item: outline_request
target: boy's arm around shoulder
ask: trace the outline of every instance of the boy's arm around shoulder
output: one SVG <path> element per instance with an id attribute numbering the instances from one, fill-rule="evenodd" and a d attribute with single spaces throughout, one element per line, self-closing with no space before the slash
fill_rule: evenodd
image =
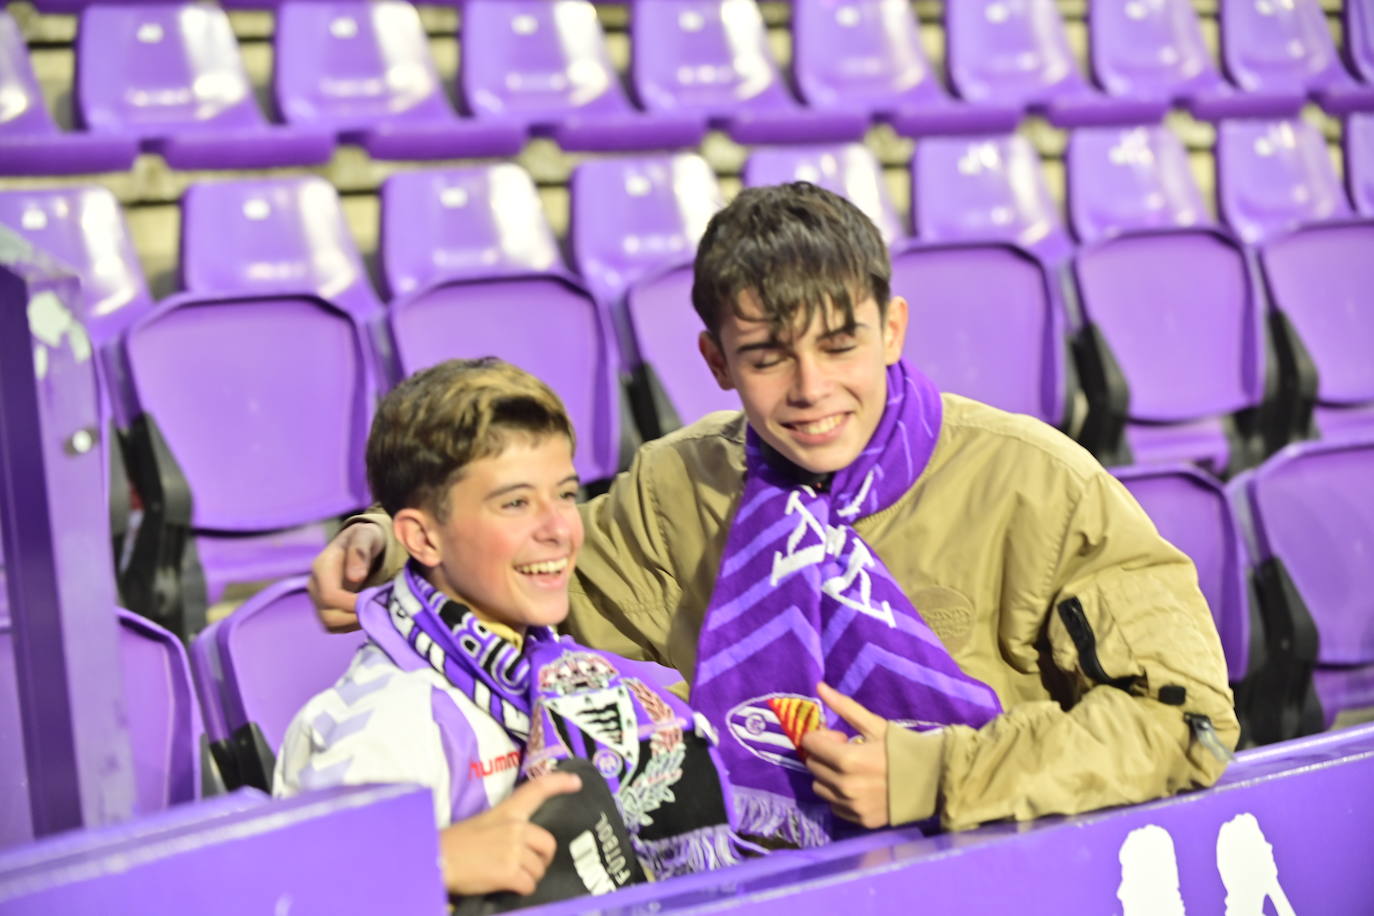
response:
<path id="1" fill-rule="evenodd" d="M 1189 720 L 1205 715 L 1226 752 L 1235 747 L 1239 732 L 1219 638 L 1190 560 L 1159 536 L 1150 520 L 1121 484 L 1099 468 L 1086 474 L 1059 532 L 1013 531 L 1013 537 L 1058 539 L 1036 607 L 1008 596 L 999 612 L 999 639 L 1003 656 L 1018 669 L 1055 683 L 1067 709 L 1052 699 L 1015 704 L 980 730 L 957 725 L 933 734 L 890 730 L 892 772 L 937 770 L 941 820 L 949 829 L 964 829 L 990 820 L 1076 813 L 1112 805 L 1136 803 L 1215 783 L 1225 766 L 1221 747 L 1213 750 L 1195 735 Z M 924 794 L 896 791 L 890 798 L 894 823 L 929 815 L 935 798 L 929 787 Z"/>

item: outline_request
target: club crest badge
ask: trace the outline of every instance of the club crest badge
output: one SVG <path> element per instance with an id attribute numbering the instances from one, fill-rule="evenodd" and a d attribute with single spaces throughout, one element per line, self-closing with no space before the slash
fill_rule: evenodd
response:
<path id="1" fill-rule="evenodd" d="M 789 693 L 775 693 L 751 699 L 734 707 L 727 716 L 727 728 L 730 735 L 754 755 L 772 764 L 799 771 L 807 770 L 799 748 L 802 736 L 822 725 L 821 707 L 815 698 Z"/>

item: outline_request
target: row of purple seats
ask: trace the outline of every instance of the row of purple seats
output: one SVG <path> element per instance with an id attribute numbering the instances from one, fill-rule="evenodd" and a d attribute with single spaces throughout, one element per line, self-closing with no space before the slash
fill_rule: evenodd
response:
<path id="1" fill-rule="evenodd" d="M 631 74 L 636 110 L 610 62 L 600 25 L 589 0 L 463 0 L 460 93 L 466 118 L 455 117 L 444 96 L 417 13 L 402 0 L 283 4 L 278 15 L 273 93 L 285 125 L 268 124 L 254 101 L 227 18 L 220 9 L 190 5 L 92 6 L 83 10 L 77 42 L 76 115 L 85 132 L 60 136 L 47 114 L 12 20 L 4 22 L 7 89 L 22 101 L 0 128 L 11 174 L 128 167 L 134 146 L 162 154 L 173 167 L 207 168 L 320 163 L 329 157 L 335 137 L 362 144 L 376 158 L 430 159 L 514 153 L 528 133 L 551 136 L 568 149 L 619 150 L 696 145 L 708 125 L 725 130 L 740 143 L 855 139 L 875 117 L 911 135 L 1007 130 L 1027 108 L 1065 126 L 1156 120 L 1169 102 L 1180 97 L 1208 116 L 1289 113 L 1310 93 L 1334 113 L 1374 108 L 1374 90 L 1361 86 L 1342 68 L 1316 0 L 1276 7 L 1265 0 L 1231 0 L 1223 5 L 1223 51 L 1229 73 L 1247 95 L 1226 87 L 1209 62 L 1189 0 L 1152 4 L 1097 3 L 1092 12 L 1094 72 L 1110 95 L 1091 88 L 1076 66 L 1053 0 L 975 0 L 946 7 L 949 77 L 961 103 L 945 97 L 923 55 L 915 18 L 904 0 L 828 0 L 796 5 L 792 72 L 804 106 L 791 96 L 768 47 L 763 21 L 754 0 L 638 0 L 631 13 Z M 1352 55 L 1361 55 L 1361 20 L 1351 15 Z M 61 156 L 44 155 L 65 141 Z"/>

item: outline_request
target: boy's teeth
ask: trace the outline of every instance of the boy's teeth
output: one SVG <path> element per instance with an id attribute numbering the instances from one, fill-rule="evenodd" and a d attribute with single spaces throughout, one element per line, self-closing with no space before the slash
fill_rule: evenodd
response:
<path id="1" fill-rule="evenodd" d="M 837 414 L 811 423 L 797 424 L 797 429 L 808 434 L 822 434 L 831 430 L 838 426 L 843 418 L 842 414 Z"/>
<path id="2" fill-rule="evenodd" d="M 545 561 L 516 567 L 517 571 L 523 574 L 549 574 L 561 572 L 568 565 L 568 559 L 565 557 L 557 560 Z"/>

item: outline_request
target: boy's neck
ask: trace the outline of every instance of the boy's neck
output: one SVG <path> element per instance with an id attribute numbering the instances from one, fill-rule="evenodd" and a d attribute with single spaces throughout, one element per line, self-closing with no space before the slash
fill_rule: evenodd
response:
<path id="1" fill-rule="evenodd" d="M 496 619 L 476 605 L 465 598 L 443 578 L 439 569 L 421 567 L 425 579 L 444 596 L 472 612 L 491 632 L 511 643 L 517 648 L 522 648 L 523 644 L 525 627 L 516 627 Z"/>

